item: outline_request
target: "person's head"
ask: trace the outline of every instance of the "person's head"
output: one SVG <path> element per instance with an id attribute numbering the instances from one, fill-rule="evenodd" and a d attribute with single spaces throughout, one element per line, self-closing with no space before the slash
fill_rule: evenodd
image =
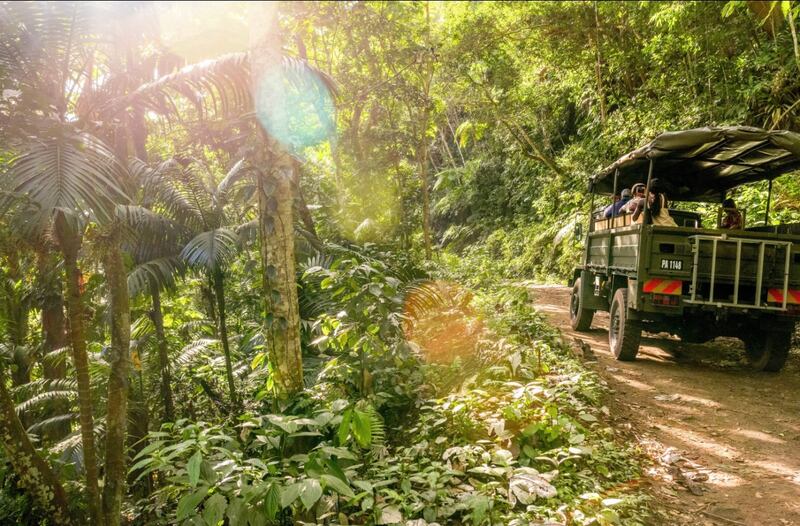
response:
<path id="1" fill-rule="evenodd" d="M 634 197 L 644 197 L 646 186 L 644 183 L 637 183 L 632 187 L 631 192 Z"/>
<path id="2" fill-rule="evenodd" d="M 631 196 L 631 192 L 630 190 L 626 188 L 627 189 L 623 189 L 620 195 L 621 196 L 621 200 L 630 200 Z"/>
<path id="3" fill-rule="evenodd" d="M 735 203 L 733 199 L 729 198 L 728 198 L 723 201 L 723 208 L 727 209 L 731 209 L 735 210 L 737 208 Z"/>
<path id="4" fill-rule="evenodd" d="M 648 196 L 649 207 L 653 215 L 659 215 L 662 205 L 662 200 L 659 196 L 663 193 L 663 188 L 659 179 L 653 178 L 650 182 Z"/>

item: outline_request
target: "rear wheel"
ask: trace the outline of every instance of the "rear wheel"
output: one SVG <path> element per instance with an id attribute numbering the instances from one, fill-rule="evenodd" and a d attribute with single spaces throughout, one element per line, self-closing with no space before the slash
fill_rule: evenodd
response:
<path id="1" fill-rule="evenodd" d="M 787 360 L 789 352 L 791 348 L 792 334 L 792 330 L 757 330 L 743 339 L 747 355 L 751 365 L 755 370 L 770 372 L 776 372 L 781 370 Z"/>
<path id="2" fill-rule="evenodd" d="M 578 331 L 586 331 L 590 328 L 595 310 L 583 308 L 582 291 L 582 281 L 579 277 L 574 283 L 570 299 L 570 319 L 572 329 Z"/>
<path id="3" fill-rule="evenodd" d="M 609 342 L 610 348 L 617 360 L 624 361 L 630 361 L 634 360 L 638 352 L 641 339 L 642 328 L 640 322 L 629 318 L 628 299 L 628 291 L 624 288 L 619 288 L 614 294 L 610 311 Z"/>

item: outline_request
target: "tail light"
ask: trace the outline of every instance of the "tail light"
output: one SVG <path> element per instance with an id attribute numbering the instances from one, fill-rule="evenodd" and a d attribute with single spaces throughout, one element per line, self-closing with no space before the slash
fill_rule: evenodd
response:
<path id="1" fill-rule="evenodd" d="M 652 294 L 652 304 L 671 306 L 678 306 L 680 302 L 680 296 L 678 295 L 656 294 Z"/>

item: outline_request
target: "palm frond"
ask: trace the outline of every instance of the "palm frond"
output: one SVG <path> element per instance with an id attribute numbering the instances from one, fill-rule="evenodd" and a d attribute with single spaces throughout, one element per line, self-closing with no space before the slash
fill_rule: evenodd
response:
<path id="1" fill-rule="evenodd" d="M 133 339 L 140 340 L 145 339 L 155 333 L 155 326 L 150 316 L 148 315 L 143 315 L 136 319 L 131 326 L 131 336 Z"/>
<path id="2" fill-rule="evenodd" d="M 123 248 L 133 256 L 135 262 L 139 262 L 177 255 L 178 249 L 189 236 L 189 229 L 177 222 L 141 206 L 131 205 L 117 205 L 116 210 L 116 216 L 123 229 Z"/>
<path id="3" fill-rule="evenodd" d="M 218 228 L 213 230 L 199 234 L 187 243 L 181 252 L 181 256 L 189 266 L 202 268 L 210 272 L 223 268 L 234 258 L 240 247 L 240 241 L 238 235 L 232 230 L 225 228 Z"/>
<path id="4" fill-rule="evenodd" d="M 251 89 L 250 65 L 247 53 L 231 53 L 217 58 L 186 66 L 175 72 L 143 85 L 124 98 L 113 102 L 112 107 L 115 112 L 131 106 L 140 106 L 164 115 L 175 115 L 179 113 L 174 98 L 180 96 L 190 101 L 202 117 L 212 112 L 224 115 L 239 115 L 253 112 Z M 307 61 L 283 55 L 281 66 L 281 76 L 289 85 L 298 90 L 324 89 L 334 99 L 337 95 L 337 88 L 332 78 L 322 71 L 310 65 Z"/>
<path id="5" fill-rule="evenodd" d="M 230 190 L 233 186 L 250 172 L 249 166 L 245 163 L 245 159 L 240 159 L 234 164 L 216 188 L 216 196 L 223 206 L 227 201 L 227 197 Z"/>
<path id="6" fill-rule="evenodd" d="M 53 416 L 37 422 L 31 425 L 27 430 L 28 433 L 35 433 L 52 428 L 61 426 L 64 422 L 70 423 L 78 418 L 78 413 L 65 413 L 65 414 Z"/>
<path id="7" fill-rule="evenodd" d="M 40 406 L 45 403 L 49 403 L 55 400 L 66 400 L 71 401 L 77 398 L 77 391 L 73 390 L 62 390 L 58 391 L 45 391 L 34 396 L 17 405 L 15 408 L 16 414 L 22 414 Z"/>
<path id="8" fill-rule="evenodd" d="M 146 291 L 150 291 L 150 285 L 154 284 L 162 290 L 170 290 L 175 288 L 177 278 L 181 277 L 185 272 L 185 265 L 183 261 L 180 257 L 174 256 L 175 257 L 158 258 L 138 265 L 129 273 L 127 282 L 129 293 L 132 297 Z"/>
<path id="9" fill-rule="evenodd" d="M 28 398 L 33 393 L 38 393 L 48 391 L 73 391 L 77 390 L 77 381 L 74 379 L 48 379 L 42 378 L 17 386 L 13 387 L 12 391 L 16 397 Z"/>
<path id="10" fill-rule="evenodd" d="M 64 126 L 56 126 L 37 140 L 28 142 L 25 148 L 10 164 L 8 173 L 12 192 L 26 196 L 37 205 L 39 213 L 49 216 L 57 209 L 76 210 L 90 212 L 101 221 L 109 221 L 113 216 L 116 203 L 126 203 L 129 199 L 119 183 L 124 170 L 111 150 L 97 138 L 87 133 L 73 131 Z"/>
<path id="11" fill-rule="evenodd" d="M 183 348 L 179 356 L 175 360 L 176 364 L 184 367 L 189 365 L 199 358 L 205 355 L 212 346 L 218 345 L 220 341 L 216 339 L 199 339 L 191 343 Z"/>
<path id="12" fill-rule="evenodd" d="M 203 189 L 191 188 L 191 182 L 186 181 L 187 176 L 182 165 L 174 159 L 170 158 L 153 166 L 149 166 L 140 161 L 133 163 L 136 170 L 134 176 L 142 190 L 141 200 L 143 205 L 173 219 L 195 230 L 204 229 L 206 223 L 203 213 L 209 204 L 207 198 L 203 197 Z"/>
<path id="13" fill-rule="evenodd" d="M 65 362 L 69 357 L 71 348 L 67 346 L 61 348 L 55 349 L 47 353 L 42 356 L 42 362 L 47 364 L 53 366 L 59 365 Z"/>
<path id="14" fill-rule="evenodd" d="M 246 53 L 232 53 L 217 58 L 186 66 L 175 72 L 143 85 L 121 100 L 115 101 L 116 111 L 132 106 L 140 106 L 161 114 L 176 114 L 177 107 L 173 99 L 177 95 L 189 100 L 201 115 L 212 111 L 224 114 L 241 113 L 249 111 L 251 104 L 248 61 Z"/>

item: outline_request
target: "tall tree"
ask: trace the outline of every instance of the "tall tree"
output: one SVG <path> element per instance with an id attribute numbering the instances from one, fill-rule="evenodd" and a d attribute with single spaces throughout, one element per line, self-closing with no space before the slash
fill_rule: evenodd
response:
<path id="1" fill-rule="evenodd" d="M 282 396 L 292 395 L 304 387 L 300 338 L 300 322 L 295 269 L 293 203 L 293 174 L 294 164 L 286 148 L 279 140 L 265 132 L 263 143 L 256 154 L 257 166 L 263 167 L 258 174 L 259 233 L 260 238 L 266 317 L 264 322 L 265 344 L 268 349 L 275 376 L 275 385 Z M 250 54 L 251 82 L 256 113 L 262 119 L 274 118 L 268 113 L 277 111 L 281 103 L 281 94 L 266 80 L 283 76 L 284 62 L 277 10 L 275 4 L 264 7 L 259 16 L 253 17 Z"/>

